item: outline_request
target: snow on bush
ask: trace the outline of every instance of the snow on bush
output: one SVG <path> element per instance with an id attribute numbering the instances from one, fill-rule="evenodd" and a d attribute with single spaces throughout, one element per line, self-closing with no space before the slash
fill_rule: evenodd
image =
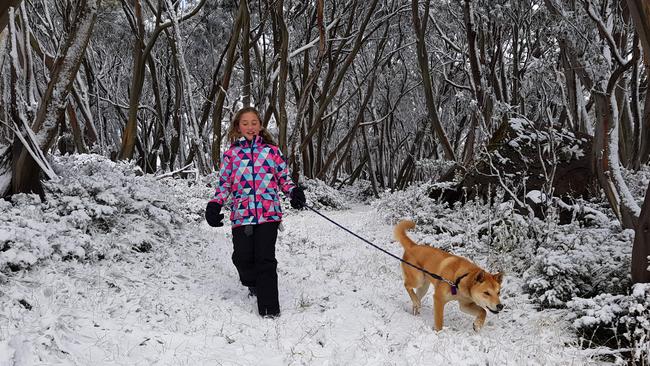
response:
<path id="1" fill-rule="evenodd" d="M 341 185 L 336 187 L 339 192 L 345 196 L 345 198 L 352 202 L 356 202 L 369 204 L 376 198 L 373 191 L 372 184 L 369 180 L 357 179 L 353 185 L 344 184 L 338 183 Z"/>
<path id="2" fill-rule="evenodd" d="M 301 184 L 304 188 L 305 196 L 309 205 L 317 209 L 323 208 L 340 209 L 348 208 L 347 203 L 348 199 L 340 192 L 329 186 L 323 181 L 316 179 L 303 179 Z"/>
<path id="3" fill-rule="evenodd" d="M 503 201 L 504 195 L 501 191 L 492 204 L 476 199 L 463 204 L 458 203 L 451 207 L 430 197 L 431 188 L 436 184 L 425 184 L 409 186 L 406 190 L 385 194 L 372 205 L 386 222 L 393 224 L 400 220 L 407 219 L 414 220 L 418 226 L 410 235 L 420 243 L 431 245 L 474 260 L 487 269 L 493 271 L 503 270 L 507 273 L 517 273 L 530 266 L 535 235 L 537 224 L 531 224 L 529 219 L 517 213 L 512 203 Z"/>
<path id="4" fill-rule="evenodd" d="M 640 364 L 650 364 L 650 284 L 635 284 L 632 289 L 632 293 L 628 295 L 614 295 L 607 293 L 601 294 L 591 298 L 576 298 L 567 303 L 567 307 L 573 311 L 572 316 L 573 324 L 580 334 L 586 346 L 595 346 L 603 344 L 613 348 L 625 350 L 629 348 L 629 358 Z M 619 359 L 617 363 L 625 363 L 624 359 Z"/>
<path id="5" fill-rule="evenodd" d="M 10 201 L 0 201 L 0 272 L 16 271 L 29 268 L 42 260 L 50 258 L 57 260 L 64 259 L 92 260 L 103 259 L 121 259 L 127 251 L 147 252 L 181 238 L 174 238 L 175 229 L 188 223 L 203 219 L 203 209 L 214 191 L 214 184 L 218 181 L 216 173 L 195 180 L 167 177 L 160 179 L 151 175 L 146 175 L 132 162 L 114 162 L 102 156 L 81 154 L 54 158 L 51 165 L 60 178 L 55 181 L 45 182 L 46 192 L 46 201 L 42 203 L 37 195 L 18 194 L 13 196 Z M 326 207 L 337 209 L 345 208 L 348 200 L 344 195 L 319 180 L 304 180 L 305 194 L 309 204 L 318 209 Z M 290 210 L 289 199 L 283 201 L 284 210 Z"/>
<path id="6" fill-rule="evenodd" d="M 432 184 L 410 186 L 405 190 L 385 195 L 373 205 L 387 222 L 394 223 L 402 219 L 413 219 L 417 224 L 415 236 L 421 242 L 430 244 L 470 258 L 485 257 L 490 268 L 521 274 L 525 281 L 524 289 L 530 294 L 533 301 L 545 307 L 564 307 L 566 302 L 575 297 L 590 297 L 604 292 L 623 293 L 630 284 L 629 275 L 633 230 L 622 230 L 610 222 L 596 222 L 604 227 L 584 227 L 578 222 L 559 226 L 557 210 L 550 206 L 545 219 L 524 216 L 516 210 L 512 201 L 507 201 L 502 191 L 498 191 L 491 205 L 475 199 L 463 204 L 457 204 L 452 208 L 429 197 L 428 192 Z M 588 202 L 582 202 L 592 210 L 602 209 Z"/>
<path id="7" fill-rule="evenodd" d="M 563 307 L 565 303 L 575 297 L 590 297 L 604 292 L 613 293 L 621 293 L 630 285 L 629 276 L 629 265 L 631 257 L 631 244 L 633 236 L 633 230 L 625 230 L 616 232 L 611 229 L 581 229 L 571 225 L 558 226 L 551 234 L 550 240 L 544 245 L 540 246 L 529 270 L 524 275 L 526 285 L 525 289 L 532 294 L 534 299 L 544 307 Z"/>
<path id="8" fill-rule="evenodd" d="M 60 178 L 56 181 L 46 182 L 46 202 L 41 202 L 37 195 L 18 194 L 13 196 L 10 201 L 0 201 L 0 271 L 5 272 L 29 268 L 45 258 L 83 260 L 121 257 L 124 252 L 132 250 L 146 252 L 160 245 L 165 245 L 172 240 L 170 228 L 177 227 L 202 218 L 202 210 L 209 196 L 207 188 L 186 180 L 165 179 L 159 180 L 152 176 L 144 176 L 133 163 L 116 163 L 97 155 L 75 155 L 53 158 L 52 166 Z"/>

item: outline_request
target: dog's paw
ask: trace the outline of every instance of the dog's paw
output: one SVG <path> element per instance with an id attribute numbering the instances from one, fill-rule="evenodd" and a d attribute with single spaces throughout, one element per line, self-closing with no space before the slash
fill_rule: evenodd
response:
<path id="1" fill-rule="evenodd" d="M 473 324 L 473 329 L 475 332 L 479 332 L 483 326 L 483 322 L 481 322 L 475 321 Z"/>
<path id="2" fill-rule="evenodd" d="M 415 306 L 413 306 L 412 310 L 412 314 L 415 316 L 419 315 L 420 313 L 420 308 Z"/>

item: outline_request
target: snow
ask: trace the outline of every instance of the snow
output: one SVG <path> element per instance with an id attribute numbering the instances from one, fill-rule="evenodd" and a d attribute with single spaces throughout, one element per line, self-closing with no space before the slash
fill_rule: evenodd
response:
<path id="1" fill-rule="evenodd" d="M 59 162 L 53 165 L 63 180 L 49 184 L 54 191 L 46 205 L 38 206 L 35 196 L 17 196 L 14 203 L 0 203 L 3 212 L 23 208 L 15 220 L 1 220 L 1 231 L 19 231 L 34 236 L 33 248 L 54 250 L 46 243 L 57 242 L 57 250 L 69 254 L 94 244 L 104 246 L 113 241 L 115 254 L 100 260 L 86 259 L 81 251 L 63 261 L 60 256 L 34 255 L 39 261 L 29 269 L 0 276 L 0 365 L 239 365 L 439 365 L 493 365 L 602 364 L 593 355 L 598 351 L 580 349 L 565 310 L 539 310 L 522 290 L 523 280 L 514 275 L 506 276 L 501 298 L 506 307 L 499 315 L 489 314 L 481 333 L 472 331 L 472 318 L 459 310 L 456 303 L 447 304 L 444 330 L 434 332 L 430 293 L 424 300 L 421 315 L 412 316 L 409 299 L 403 287 L 399 262 L 340 230 L 311 211 L 285 210 L 284 230 L 279 233 L 277 247 L 281 316 L 274 320 L 259 317 L 255 302 L 239 283 L 231 258 L 230 226 L 211 228 L 202 219 L 202 211 L 212 192 L 210 186 L 188 185 L 187 181 L 127 175 L 117 181 L 111 162 L 83 155 L 74 157 L 78 168 Z M 392 239 L 392 227 L 373 206 L 348 201 L 348 208 L 319 209 L 322 213 L 383 248 L 399 256 L 403 249 Z M 112 229 L 99 232 L 87 220 L 100 218 L 111 224 Z M 152 249 L 144 253 L 126 249 L 147 242 Z M 471 259 L 485 267 L 486 258 L 476 253 Z M 416 231 L 411 236 L 430 240 L 430 234 Z M 316 185 L 312 185 L 307 197 L 312 200 Z M 77 185 L 71 183 L 71 177 L 78 179 Z"/>
<path id="2" fill-rule="evenodd" d="M 287 217 L 277 245 L 279 266 L 282 315 L 278 320 L 262 319 L 256 313 L 256 305 L 239 284 L 230 257 L 231 248 L 228 229 L 213 229 L 202 223 L 189 226 L 187 232 L 177 233 L 179 241 L 157 246 L 153 253 L 136 255 L 123 262 L 88 264 L 72 262 L 54 262 L 10 282 L 4 290 L 2 317 L 2 347 L 10 353 L 27 351 L 52 364 L 216 364 L 258 364 L 275 365 L 298 364 L 522 364 L 590 363 L 587 352 L 565 345 L 574 342 L 557 314 L 537 313 L 518 288 L 517 279 L 509 279 L 504 290 L 507 310 L 497 317 L 489 315 L 486 327 L 478 334 L 471 329 L 471 319 L 454 305 L 448 306 L 445 329 L 440 334 L 432 330 L 431 302 L 426 300 L 421 317 L 408 312 L 409 300 L 402 286 L 397 262 L 331 226 L 311 212 L 295 212 Z M 351 228 L 399 255 L 398 246 L 390 240 L 390 226 L 380 224 L 367 206 L 357 206 L 348 211 L 327 213 L 336 221 L 348 223 Z M 30 312 L 16 303 L 22 297 L 34 307 Z"/>
<path id="3" fill-rule="evenodd" d="M 538 190 L 531 190 L 526 194 L 526 198 L 528 198 L 531 202 L 536 204 L 540 204 L 548 199 L 545 193 Z"/>

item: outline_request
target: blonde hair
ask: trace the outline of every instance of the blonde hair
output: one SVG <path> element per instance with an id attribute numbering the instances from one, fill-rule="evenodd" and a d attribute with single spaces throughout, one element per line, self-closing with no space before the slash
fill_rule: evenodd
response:
<path id="1" fill-rule="evenodd" d="M 228 140 L 232 143 L 243 136 L 238 130 L 239 123 L 242 115 L 246 113 L 254 113 L 262 125 L 262 120 L 260 112 L 254 107 L 243 107 L 235 113 L 228 129 L 227 136 Z M 262 126 L 259 135 L 265 143 L 277 146 L 272 135 L 268 131 L 265 127 Z"/>

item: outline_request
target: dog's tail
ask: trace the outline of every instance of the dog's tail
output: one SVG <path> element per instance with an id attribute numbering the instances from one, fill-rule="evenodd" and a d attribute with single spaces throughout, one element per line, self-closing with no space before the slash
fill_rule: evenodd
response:
<path id="1" fill-rule="evenodd" d="M 406 235 L 406 230 L 411 229 L 415 227 L 415 222 L 408 220 L 403 220 L 398 223 L 395 227 L 394 232 L 394 236 L 401 244 L 405 250 L 417 244 Z"/>

